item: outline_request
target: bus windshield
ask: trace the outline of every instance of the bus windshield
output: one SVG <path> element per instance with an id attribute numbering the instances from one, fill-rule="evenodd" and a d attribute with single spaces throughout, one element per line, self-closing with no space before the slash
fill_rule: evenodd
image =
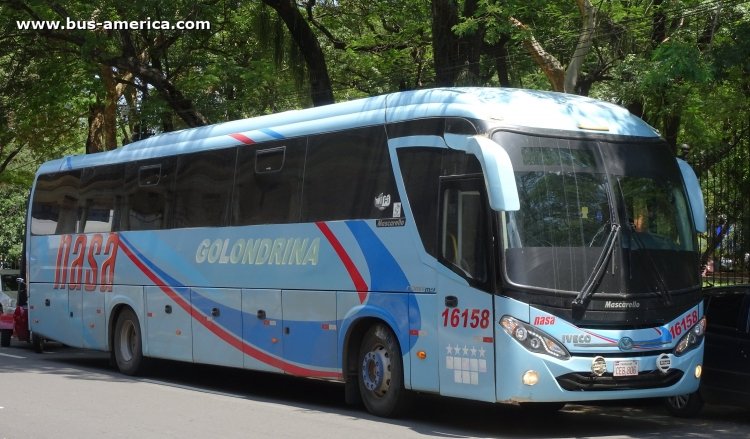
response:
<path id="1" fill-rule="evenodd" d="M 508 151 L 513 163 L 521 206 L 519 211 L 502 213 L 505 255 L 504 270 L 509 281 L 514 284 L 557 291 L 579 292 L 591 274 L 614 225 L 620 225 L 619 244 L 622 251 L 648 253 L 648 264 L 657 264 L 680 254 L 694 254 L 695 247 L 687 202 L 677 168 L 667 149 L 659 144 L 616 143 L 526 135 L 500 131 L 493 138 Z M 640 272 L 642 279 L 656 268 L 640 265 L 627 268 Z M 672 282 L 671 288 L 688 286 L 682 281 Z"/>

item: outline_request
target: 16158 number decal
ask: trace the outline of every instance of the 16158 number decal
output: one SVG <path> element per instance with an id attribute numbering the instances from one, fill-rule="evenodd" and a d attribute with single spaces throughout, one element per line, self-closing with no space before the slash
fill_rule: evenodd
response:
<path id="1" fill-rule="evenodd" d="M 673 338 L 679 337 L 682 333 L 688 330 L 699 321 L 698 312 L 694 310 L 693 312 L 686 315 L 679 321 L 670 327 L 669 330 Z"/>
<path id="2" fill-rule="evenodd" d="M 461 327 L 480 328 L 484 329 L 490 326 L 491 311 L 487 309 L 471 309 L 449 308 L 445 308 L 441 315 L 443 318 L 443 326 L 448 327 Z"/>

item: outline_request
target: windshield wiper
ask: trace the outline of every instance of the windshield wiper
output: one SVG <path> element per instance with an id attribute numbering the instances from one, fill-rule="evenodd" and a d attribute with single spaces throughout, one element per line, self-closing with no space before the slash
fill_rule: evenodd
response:
<path id="1" fill-rule="evenodd" d="M 597 287 L 606 271 L 606 267 L 615 247 L 616 237 L 621 227 L 619 224 L 613 223 L 604 245 L 604 247 L 589 277 L 585 283 L 581 291 L 573 301 L 572 304 L 573 318 L 580 319 L 585 311 L 593 296 Z"/>
<path id="2" fill-rule="evenodd" d="M 672 305 L 672 298 L 664 280 L 660 273 L 657 265 L 653 258 L 650 250 L 646 247 L 636 231 L 631 227 L 630 237 L 631 235 L 636 243 L 639 249 L 645 252 L 648 263 L 644 264 L 647 266 L 648 270 L 655 279 L 658 292 L 666 305 Z"/>

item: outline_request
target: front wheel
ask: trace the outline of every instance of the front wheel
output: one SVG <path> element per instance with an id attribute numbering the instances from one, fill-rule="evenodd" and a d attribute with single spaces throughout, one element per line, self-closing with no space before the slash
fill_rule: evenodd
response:
<path id="1" fill-rule="evenodd" d="M 369 412 L 378 416 L 388 417 L 397 416 L 402 413 L 405 407 L 407 396 L 403 384 L 403 369 L 401 353 L 397 339 L 392 330 L 384 324 L 380 323 L 369 328 L 362 341 L 358 357 L 359 363 L 358 377 L 360 393 L 364 404 Z"/>
<path id="2" fill-rule="evenodd" d="M 699 392 L 697 391 L 689 394 L 666 397 L 664 400 L 665 406 L 669 413 L 678 417 L 692 417 L 698 414 L 701 410 L 704 404 L 703 399 Z"/>
<path id="3" fill-rule="evenodd" d="M 129 309 L 125 309 L 118 316 L 115 327 L 113 349 L 116 364 L 120 372 L 127 375 L 137 375 L 142 372 L 145 365 L 142 348 L 141 330 L 137 317 L 133 311 Z"/>

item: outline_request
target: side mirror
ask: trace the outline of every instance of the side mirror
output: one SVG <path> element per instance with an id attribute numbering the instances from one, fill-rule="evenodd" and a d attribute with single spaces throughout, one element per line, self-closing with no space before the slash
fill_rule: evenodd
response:
<path id="1" fill-rule="evenodd" d="M 680 169 L 687 193 L 688 199 L 694 222 L 696 231 L 702 233 L 707 232 L 705 205 L 699 181 L 692 167 L 684 160 L 677 158 L 677 162 Z"/>
<path id="2" fill-rule="evenodd" d="M 475 155 L 479 161 L 482 168 L 490 206 L 494 211 L 516 211 L 520 209 L 520 202 L 511 160 L 507 152 L 502 146 L 483 136 L 473 136 L 468 139 L 466 146 L 468 152 Z"/>

